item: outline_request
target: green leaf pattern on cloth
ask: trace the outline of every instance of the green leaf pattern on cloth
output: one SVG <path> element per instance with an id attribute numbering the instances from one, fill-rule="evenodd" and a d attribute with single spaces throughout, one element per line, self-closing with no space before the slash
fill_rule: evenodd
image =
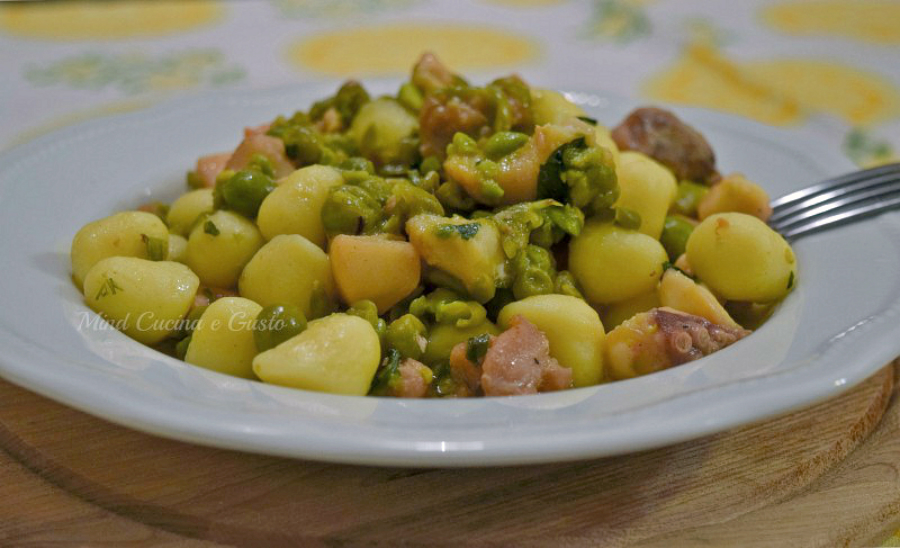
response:
<path id="1" fill-rule="evenodd" d="M 30 65 L 25 68 L 24 75 L 27 80 L 38 86 L 51 86 L 62 85 L 77 89 L 101 90 L 107 88 L 114 88 L 126 94 L 134 94 L 152 91 L 193 88 L 205 85 L 216 87 L 239 81 L 245 78 L 245 71 L 237 65 L 226 61 L 223 52 L 212 49 L 194 49 L 154 57 L 144 53 L 114 53 L 92 52 L 77 55 L 44 65 Z"/>

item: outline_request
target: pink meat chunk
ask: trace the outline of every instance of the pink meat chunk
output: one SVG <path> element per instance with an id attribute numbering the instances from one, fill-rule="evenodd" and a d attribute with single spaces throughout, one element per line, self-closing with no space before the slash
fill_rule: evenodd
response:
<path id="1" fill-rule="evenodd" d="M 482 367 L 481 385 L 485 396 L 501 396 L 527 394 L 564 389 L 572 386 L 572 370 L 559 365 L 557 361 L 549 355 L 549 343 L 545 335 L 523 317 L 517 316 L 511 320 L 511 327 L 500 335 L 493 339 L 485 357 Z"/>
<path id="2" fill-rule="evenodd" d="M 209 188 L 215 187 L 216 179 L 219 174 L 225 167 L 232 155 L 231 153 L 219 153 L 200 157 L 197 162 L 196 169 L 197 174 L 203 182 L 203 186 Z"/>
<path id="3" fill-rule="evenodd" d="M 429 368 L 420 362 L 410 358 L 402 360 L 398 368 L 400 382 L 391 387 L 393 396 L 404 398 L 421 398 L 426 395 L 429 385 L 425 378 L 429 378 L 431 373 Z"/>

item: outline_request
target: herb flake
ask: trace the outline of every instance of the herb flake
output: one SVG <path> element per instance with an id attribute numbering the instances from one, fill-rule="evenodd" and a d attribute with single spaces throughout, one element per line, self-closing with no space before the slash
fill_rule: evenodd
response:
<path id="1" fill-rule="evenodd" d="M 146 247 L 148 258 L 153 261 L 161 261 L 165 259 L 168 251 L 168 242 L 160 238 L 152 237 L 145 234 L 141 234 L 142 240 Z"/>
<path id="2" fill-rule="evenodd" d="M 458 235 L 464 240 L 469 240 L 476 236 L 480 228 L 479 223 L 468 223 L 460 225 L 448 224 L 440 225 L 435 232 L 438 237 L 446 239 L 454 235 L 454 234 Z"/>
<path id="3" fill-rule="evenodd" d="M 475 336 L 468 339 L 466 345 L 466 358 L 471 362 L 477 364 L 483 359 L 489 349 L 491 337 L 488 333 Z"/>

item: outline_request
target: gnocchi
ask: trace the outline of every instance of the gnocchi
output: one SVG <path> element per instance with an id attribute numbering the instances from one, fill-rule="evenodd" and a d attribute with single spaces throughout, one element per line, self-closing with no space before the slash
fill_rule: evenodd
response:
<path id="1" fill-rule="evenodd" d="M 150 213 L 138 211 L 126 211 L 89 223 L 76 233 L 71 246 L 72 274 L 76 284 L 81 287 L 88 272 L 96 263 L 105 258 L 117 256 L 127 256 L 148 259 L 155 253 L 155 260 L 165 259 L 168 251 L 168 240 L 169 234 L 166 226 L 157 216 Z"/>
<path id="2" fill-rule="evenodd" d="M 185 257 L 186 263 L 200 278 L 203 283 L 208 286 L 226 288 L 235 286 L 244 267 L 262 246 L 264 241 L 257 227 L 249 220 L 231 211 L 219 210 L 206 217 L 196 224 L 190 234 Z"/>
<path id="3" fill-rule="evenodd" d="M 151 261 L 135 257 L 117 256 L 100 260 L 88 271 L 84 283 L 85 300 L 91 308 L 131 337 L 145 344 L 156 344 L 180 329 L 180 322 L 189 311 L 199 284 L 199 278 L 184 265 L 167 261 Z"/>
<path id="4" fill-rule="evenodd" d="M 719 173 L 711 146 L 701 134 L 662 108 L 638 108 L 611 130 L 562 93 L 528 86 L 518 75 L 499 78 L 483 86 L 472 85 L 426 53 L 396 94 L 372 98 L 362 84 L 352 80 L 308 108 L 246 129 L 232 153 L 202 156 L 187 178 L 189 188 L 169 205 L 157 202 L 88 223 L 72 238 L 72 276 L 88 306 L 133 339 L 215 372 L 293 388 L 354 396 L 409 397 L 507 396 L 589 386 L 644 375 L 706 356 L 749 335 L 798 283 L 798 261 L 789 244 L 764 223 L 770 212 L 766 191 L 742 175 Z"/>

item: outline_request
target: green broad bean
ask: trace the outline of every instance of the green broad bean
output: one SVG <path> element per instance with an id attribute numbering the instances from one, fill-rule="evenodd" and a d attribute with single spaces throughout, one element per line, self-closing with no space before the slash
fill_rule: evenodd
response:
<path id="1" fill-rule="evenodd" d="M 187 353 L 188 347 L 190 344 L 192 337 L 193 336 L 189 335 L 181 340 L 175 345 L 175 351 L 176 357 L 180 360 L 184 360 Z"/>
<path id="2" fill-rule="evenodd" d="M 491 136 L 484 144 L 483 148 L 486 155 L 493 160 L 497 160 L 511 153 L 520 148 L 527 143 L 529 136 L 520 132 L 508 131 L 501 131 Z"/>
<path id="3" fill-rule="evenodd" d="M 421 109 L 424 98 L 422 92 L 414 85 L 410 82 L 403 83 L 398 92 L 397 99 L 399 103 L 408 109 L 416 113 Z"/>
<path id="4" fill-rule="evenodd" d="M 185 318 L 182 324 L 181 337 L 187 337 L 191 335 L 196 327 L 204 311 L 207 309 L 208 305 L 204 305 L 202 306 L 196 306 L 191 309 Z M 211 301 L 215 299 L 210 299 Z"/>
<path id="5" fill-rule="evenodd" d="M 518 301 L 530 296 L 554 293 L 554 280 L 556 276 L 555 262 L 551 254 L 544 248 L 530 244 L 523 250 L 519 252 L 513 260 L 511 265 L 514 273 L 514 278 L 512 288 L 514 296 Z"/>
<path id="6" fill-rule="evenodd" d="M 430 316 L 439 324 L 451 324 L 462 329 L 478 325 L 486 320 L 487 314 L 486 309 L 476 301 L 464 301 L 454 292 L 443 288 L 439 288 L 429 294 L 416 298 L 410 303 L 409 312 L 416 317 L 423 318 Z"/>
<path id="7" fill-rule="evenodd" d="M 450 211 L 465 212 L 471 211 L 476 207 L 476 203 L 462 187 L 454 181 L 448 181 L 441 184 L 434 193 L 437 198 L 446 209 Z"/>
<path id="8" fill-rule="evenodd" d="M 581 298 L 582 300 L 584 298 L 581 292 L 578 288 L 577 283 L 573 275 L 568 271 L 562 271 L 558 273 L 554 282 L 554 293 L 564 295 Z"/>
<path id="9" fill-rule="evenodd" d="M 379 317 L 378 313 L 378 309 L 374 302 L 370 300 L 362 300 L 354 303 L 349 307 L 346 313 L 350 315 L 360 317 L 370 323 L 378 335 L 379 339 L 383 339 L 387 330 L 387 326 L 385 320 Z"/>
<path id="10" fill-rule="evenodd" d="M 690 222 L 682 217 L 675 215 L 669 215 L 665 219 L 663 230 L 660 241 L 665 249 L 669 258 L 673 262 L 685 252 L 687 242 L 694 229 L 694 225 Z"/>
<path id="11" fill-rule="evenodd" d="M 272 305 L 264 307 L 257 316 L 254 325 L 254 341 L 258 350 L 262 352 L 275 347 L 305 330 L 307 326 L 307 319 L 299 307 L 289 304 L 284 305 Z"/>
<path id="12" fill-rule="evenodd" d="M 405 314 L 388 325 L 385 338 L 389 348 L 397 350 L 402 356 L 414 359 L 419 359 L 424 351 L 427 340 L 427 329 L 420 319 L 411 314 Z"/>
<path id="13" fill-rule="evenodd" d="M 428 156 L 422 160 L 418 168 L 420 173 L 425 174 L 429 172 L 437 172 L 439 173 L 442 169 L 442 164 L 439 158 L 435 156 Z"/>
<path id="14" fill-rule="evenodd" d="M 252 169 L 239 171 L 222 184 L 217 186 L 214 192 L 214 198 L 220 208 L 232 210 L 248 218 L 254 218 L 257 214 L 262 201 L 277 187 L 272 177 L 260 170 Z"/>
<path id="15" fill-rule="evenodd" d="M 356 185 L 341 185 L 330 189 L 321 211 L 321 215 L 323 226 L 327 235 L 332 236 L 339 234 L 359 235 L 372 232 L 383 217 L 382 204 L 370 192 Z"/>
<path id="16" fill-rule="evenodd" d="M 341 170 L 345 171 L 362 172 L 374 175 L 375 173 L 375 168 L 371 161 L 361 156 L 352 156 L 339 163 L 336 167 Z"/>
<path id="17" fill-rule="evenodd" d="M 629 208 L 621 207 L 614 207 L 614 223 L 623 228 L 631 230 L 639 230 L 642 223 L 642 219 L 640 213 Z"/>
<path id="18" fill-rule="evenodd" d="M 676 198 L 671 207 L 671 211 L 689 217 L 696 217 L 698 205 L 709 190 L 708 186 L 687 180 L 682 180 L 678 182 Z"/>
<path id="19" fill-rule="evenodd" d="M 353 79 L 343 84 L 338 90 L 334 96 L 315 103 L 310 109 L 309 116 L 312 120 L 320 120 L 328 109 L 334 108 L 340 116 L 343 127 L 348 127 L 362 106 L 370 101 L 370 96 L 361 84 Z"/>

